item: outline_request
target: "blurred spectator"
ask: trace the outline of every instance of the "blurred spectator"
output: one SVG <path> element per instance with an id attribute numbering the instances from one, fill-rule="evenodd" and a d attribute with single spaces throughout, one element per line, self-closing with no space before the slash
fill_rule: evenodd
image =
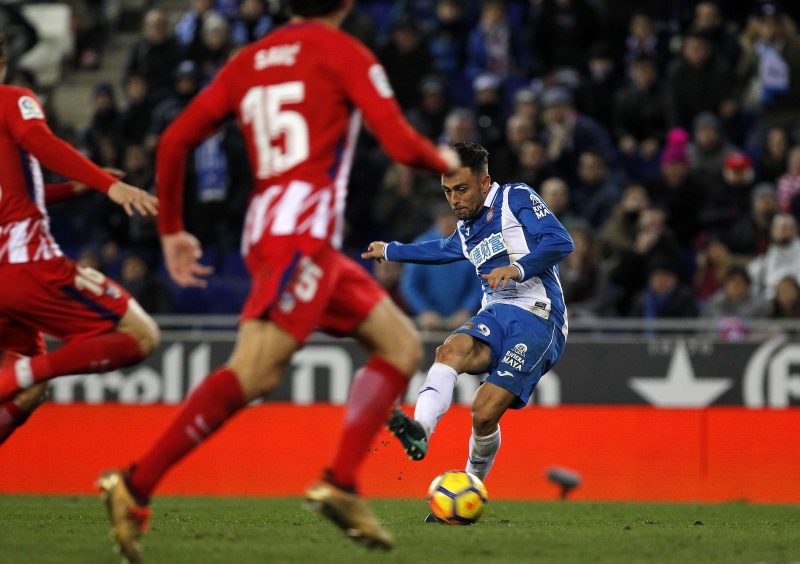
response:
<path id="1" fill-rule="evenodd" d="M 118 120 L 118 130 L 120 138 L 130 144 L 140 145 L 144 143 L 154 108 L 153 103 L 149 95 L 148 84 L 145 78 L 138 74 L 132 74 L 126 77 L 124 85 L 124 95 L 128 105 L 121 113 Z"/>
<path id="2" fill-rule="evenodd" d="M 373 276 L 387 292 L 396 305 L 407 315 L 411 315 L 411 311 L 400 290 L 400 280 L 404 263 L 383 260 L 381 261 L 374 261 L 373 266 Z"/>
<path id="3" fill-rule="evenodd" d="M 768 129 L 757 162 L 756 176 L 759 181 L 766 182 L 777 183 L 780 177 L 786 172 L 788 163 L 788 156 L 790 145 L 789 136 L 787 132 L 784 128 L 776 126 Z"/>
<path id="4" fill-rule="evenodd" d="M 467 42 L 470 30 L 465 19 L 464 8 L 460 0 L 440 0 L 436 3 L 435 20 L 433 27 L 429 34 L 429 45 L 432 58 L 432 68 L 438 73 L 450 77 L 461 71 L 464 67 Z"/>
<path id="5" fill-rule="evenodd" d="M 597 43 L 590 48 L 588 55 L 588 74 L 582 81 L 576 93 L 576 106 L 581 113 L 593 119 L 609 129 L 613 128 L 613 117 L 615 96 L 621 85 L 621 79 L 609 45 L 605 43 Z"/>
<path id="6" fill-rule="evenodd" d="M 775 319 L 800 319 L 800 286 L 795 276 L 786 276 L 777 283 L 775 294 L 770 303 L 771 307 L 770 318 Z"/>
<path id="7" fill-rule="evenodd" d="M 199 70 L 193 61 L 187 60 L 180 63 L 173 74 L 173 89 L 171 94 L 156 105 L 153 111 L 145 140 L 145 145 L 150 152 L 154 151 L 158 141 L 158 137 L 172 121 L 174 121 L 182 110 L 197 93 L 200 87 L 199 80 Z"/>
<path id="8" fill-rule="evenodd" d="M 657 156 L 667 129 L 667 117 L 666 98 L 663 89 L 658 81 L 658 71 L 654 58 L 643 55 L 636 58 L 631 65 L 631 84 L 617 92 L 614 107 L 614 130 L 623 162 L 628 163 L 626 167 L 628 172 L 640 178 L 649 175 L 646 170 L 648 162 L 654 162 L 657 168 Z"/>
<path id="9" fill-rule="evenodd" d="M 770 242 L 766 253 L 753 259 L 748 265 L 748 270 L 753 281 L 755 291 L 761 296 L 770 300 L 774 295 L 778 283 L 783 277 L 790 276 L 800 279 L 800 239 L 795 218 L 788 214 L 780 213 L 775 215 L 772 221 L 770 235 Z"/>
<path id="10" fill-rule="evenodd" d="M 559 265 L 559 277 L 561 282 L 565 303 L 570 309 L 570 315 L 579 317 L 594 316 L 602 312 L 602 304 L 606 293 L 602 279 L 600 256 L 593 230 L 586 222 L 578 221 L 570 224 L 568 231 L 574 242 L 574 250 Z"/>
<path id="11" fill-rule="evenodd" d="M 732 266 L 727 272 L 724 277 L 723 287 L 714 294 L 708 301 L 703 316 L 708 319 L 717 320 L 728 318 L 738 318 L 744 320 L 768 317 L 770 310 L 770 303 L 752 292 L 752 282 L 747 269 L 741 266 Z"/>
<path id="12" fill-rule="evenodd" d="M 712 47 L 713 54 L 724 61 L 733 69 L 739 60 L 741 49 L 739 39 L 727 29 L 720 13 L 720 8 L 715 2 L 707 1 L 700 1 L 695 7 L 691 28 L 705 35 Z"/>
<path id="13" fill-rule="evenodd" d="M 507 119 L 505 129 L 505 143 L 501 144 L 493 153 L 492 166 L 492 174 L 501 184 L 515 180 L 521 171 L 520 159 L 523 143 L 534 140 L 534 128 L 533 123 L 523 115 L 514 114 Z"/>
<path id="14" fill-rule="evenodd" d="M 415 104 L 422 79 L 431 71 L 431 57 L 422 31 L 419 22 L 408 16 L 402 16 L 393 24 L 389 43 L 378 50 L 377 54 L 387 73 L 388 77 L 399 103 L 403 109 L 409 109 Z"/>
<path id="15" fill-rule="evenodd" d="M 93 114 L 89 125 L 84 133 L 84 140 L 90 159 L 99 164 L 100 160 L 100 150 L 101 140 L 109 139 L 116 145 L 120 140 L 118 127 L 119 114 L 113 87 L 108 83 L 100 83 L 95 86 L 92 93 Z"/>
<path id="16" fill-rule="evenodd" d="M 146 311 L 155 314 L 171 312 L 171 297 L 166 285 L 152 272 L 144 258 L 138 254 L 132 253 L 123 260 L 119 282 Z"/>
<path id="17" fill-rule="evenodd" d="M 648 266 L 648 279 L 646 288 L 639 293 L 635 299 L 632 311 L 633 316 L 645 319 L 670 318 L 689 318 L 698 316 L 698 311 L 695 301 L 695 296 L 691 289 L 680 281 L 678 274 L 680 270 L 679 266 L 674 262 L 658 257 L 651 260 Z"/>
<path id="18" fill-rule="evenodd" d="M 200 44 L 195 48 L 194 59 L 199 68 L 201 87 L 207 85 L 214 77 L 222 66 L 228 59 L 233 46 L 230 40 L 230 28 L 227 20 L 215 12 L 211 12 L 205 17 Z"/>
<path id="19" fill-rule="evenodd" d="M 72 23 L 75 33 L 75 50 L 76 58 L 75 63 L 78 68 L 94 70 L 100 68 L 100 59 L 109 38 L 109 24 L 106 17 L 106 6 L 104 0 L 84 0 L 79 2 L 70 2 L 72 10 Z"/>
<path id="20" fill-rule="evenodd" d="M 535 127 L 539 120 L 540 113 L 541 109 L 537 101 L 535 92 L 529 88 L 521 88 L 515 92 L 514 99 L 513 114 L 521 115 L 527 119 Z"/>
<path id="21" fill-rule="evenodd" d="M 705 303 L 710 297 L 721 289 L 728 271 L 735 266 L 744 266 L 747 260 L 734 256 L 724 241 L 717 237 L 710 237 L 703 248 L 696 256 L 696 269 L 693 280 L 693 286 L 696 296 L 700 303 Z"/>
<path id="22" fill-rule="evenodd" d="M 441 190 L 438 179 L 427 174 L 418 172 L 402 164 L 394 163 L 387 170 L 379 184 L 377 197 L 374 202 L 373 213 L 375 220 L 386 230 L 382 238 L 408 243 L 428 229 L 434 219 L 431 212 L 431 204 L 441 198 Z"/>
<path id="23" fill-rule="evenodd" d="M 668 55 L 668 45 L 657 35 L 655 23 L 651 14 L 640 10 L 631 16 L 628 28 L 628 35 L 625 41 L 624 63 L 628 70 L 632 70 L 632 64 L 638 59 L 644 57 L 652 61 L 656 67 L 656 72 L 660 73 L 664 68 Z"/>
<path id="24" fill-rule="evenodd" d="M 546 155 L 546 149 L 542 142 L 537 140 L 523 141 L 520 148 L 519 161 L 519 169 L 515 179 L 520 182 L 527 184 L 535 189 L 546 179 L 551 176 L 551 170 Z"/>
<path id="25" fill-rule="evenodd" d="M 106 168 L 120 169 L 122 165 L 122 158 L 121 149 L 116 139 L 109 136 L 102 136 L 96 139 L 97 144 L 96 151 L 92 160 L 101 167 Z"/>
<path id="26" fill-rule="evenodd" d="M 474 79 L 472 86 L 474 96 L 473 100 L 476 114 L 480 142 L 491 154 L 500 146 L 503 139 L 504 108 L 502 102 L 500 80 L 495 74 L 481 74 Z"/>
<path id="27" fill-rule="evenodd" d="M 542 0 L 538 17 L 532 20 L 532 28 L 528 30 L 534 61 L 534 74 L 548 74 L 563 68 L 569 68 L 579 72 L 586 67 L 586 55 L 590 46 L 596 42 L 600 30 L 594 8 L 583 0 Z"/>
<path id="28" fill-rule="evenodd" d="M 176 24 L 174 32 L 178 43 L 183 46 L 188 56 L 195 57 L 200 49 L 203 41 L 203 35 L 207 21 L 211 17 L 220 15 L 215 10 L 215 4 L 214 0 L 191 0 L 190 10 L 182 15 Z"/>
<path id="29" fill-rule="evenodd" d="M 778 207 L 775 186 L 769 183 L 761 183 L 753 187 L 750 210 L 747 216 L 740 219 L 732 226 L 726 237 L 731 250 L 735 253 L 752 257 L 766 253 L 769 244 L 772 219 L 778 211 Z"/>
<path id="30" fill-rule="evenodd" d="M 531 185 L 539 194 L 544 202 L 558 220 L 566 227 L 580 219 L 570 211 L 570 191 L 567 183 L 557 177 L 552 177 L 543 181 L 539 187 Z"/>
<path id="31" fill-rule="evenodd" d="M 641 212 L 651 206 L 651 202 L 645 187 L 639 184 L 631 184 L 624 189 L 620 200 L 615 206 L 609 219 L 602 228 L 599 238 L 599 242 L 602 258 L 616 260 L 622 252 L 632 249 L 636 240 L 638 228 L 638 223 Z"/>
<path id="32" fill-rule="evenodd" d="M 142 35 L 131 48 L 125 70 L 124 77 L 134 74 L 142 75 L 147 80 L 149 93 L 155 103 L 171 95 L 174 71 L 184 56 L 183 50 L 173 36 L 169 26 L 167 14 L 163 10 L 153 9 L 145 13 Z"/>
<path id="33" fill-rule="evenodd" d="M 371 18 L 356 6 L 353 9 L 349 10 L 341 24 L 340 29 L 351 35 L 357 39 L 373 52 L 377 52 L 377 40 L 375 27 Z M 272 18 L 274 28 L 282 24 L 285 17 L 279 12 L 274 14 Z"/>
<path id="34" fill-rule="evenodd" d="M 720 175 L 726 158 L 730 153 L 734 152 L 738 149 L 725 139 L 720 120 L 712 112 L 702 112 L 695 117 L 693 123 L 694 141 L 688 145 L 687 152 L 691 171 L 700 182 L 715 182 Z"/>
<path id="35" fill-rule="evenodd" d="M 621 195 L 621 187 L 612 177 L 609 172 L 608 167 L 602 154 L 592 150 L 588 150 L 580 154 L 578 169 L 578 178 L 573 186 L 571 207 L 575 213 L 589 222 L 594 229 L 599 229 L 609 218 L 612 210 L 619 200 Z"/>
<path id="36" fill-rule="evenodd" d="M 732 152 L 725 157 L 721 175 L 711 181 L 706 182 L 708 199 L 706 206 L 701 212 L 700 221 L 704 229 L 713 230 L 718 233 L 723 233 L 730 229 L 734 223 L 748 214 L 751 203 L 751 194 L 754 186 L 755 174 L 750 158 L 744 152 Z"/>
<path id="37" fill-rule="evenodd" d="M 153 168 L 148 154 L 142 145 L 138 145 L 130 144 L 125 150 L 122 165 L 122 169 L 125 173 L 125 181 L 144 190 L 149 190 L 153 184 Z"/>
<path id="38" fill-rule="evenodd" d="M 547 155 L 555 173 L 570 182 L 575 181 L 579 156 L 587 150 L 595 151 L 602 155 L 607 165 L 614 163 L 614 147 L 608 132 L 604 127 L 593 120 L 576 112 L 574 108 L 572 94 L 565 87 L 555 86 L 545 91 L 542 96 L 544 130 L 540 137 L 547 147 Z"/>
<path id="39" fill-rule="evenodd" d="M 455 108 L 446 115 L 444 126 L 444 130 L 437 144 L 444 145 L 453 145 L 460 142 L 478 142 L 477 131 L 477 125 L 474 113 L 471 110 L 463 108 Z"/>
<path id="40" fill-rule="evenodd" d="M 667 105 L 670 124 L 675 127 L 690 128 L 695 117 L 705 111 L 720 115 L 723 120 L 731 119 L 737 111 L 737 96 L 733 74 L 727 66 L 713 57 L 711 47 L 706 37 L 699 33 L 690 33 L 685 37 L 680 58 L 672 64 L 667 77 Z"/>
<path id="41" fill-rule="evenodd" d="M 237 16 L 232 21 L 230 37 L 232 42 L 238 46 L 242 46 L 250 43 L 264 36 L 273 28 L 274 24 L 271 15 L 267 12 L 265 0 L 241 0 Z"/>
<path id="42" fill-rule="evenodd" d="M 793 146 L 788 154 L 786 172 L 778 179 L 778 190 L 777 194 L 779 207 L 783 212 L 792 213 L 795 200 L 800 191 L 800 145 Z"/>
<path id="43" fill-rule="evenodd" d="M 659 208 L 652 207 L 641 210 L 638 220 L 636 237 L 632 248 L 622 251 L 609 273 L 610 281 L 614 286 L 613 294 L 617 313 L 630 316 L 634 298 L 646 285 L 649 261 L 657 259 L 680 268 L 682 251 L 673 233 L 667 226 L 666 212 Z"/>
<path id="44" fill-rule="evenodd" d="M 737 71 L 740 80 L 750 92 L 754 92 L 764 122 L 770 125 L 792 126 L 800 117 L 800 43 L 795 24 L 770 1 L 760 5 L 760 15 L 755 21 L 755 37 L 745 42 L 742 56 Z"/>
<path id="45" fill-rule="evenodd" d="M 446 85 L 442 79 L 432 74 L 423 79 L 420 85 L 420 92 L 419 103 L 408 111 L 407 116 L 411 124 L 421 133 L 434 142 L 439 138 L 443 131 L 446 117 L 449 110 L 449 102 Z"/>
<path id="46" fill-rule="evenodd" d="M 511 75 L 521 76 L 525 74 L 528 66 L 528 54 L 515 28 L 510 25 L 504 0 L 482 0 L 480 18 L 478 23 L 471 31 L 468 38 L 467 51 L 466 71 L 468 78 L 473 79 L 482 74 L 491 74 L 501 79 L 507 79 Z"/>
<path id="47" fill-rule="evenodd" d="M 480 307 L 482 296 L 481 286 L 475 277 L 475 268 L 469 261 L 458 261 L 444 265 L 405 264 L 401 278 L 401 291 L 413 314 L 418 325 L 424 330 L 452 330 L 457 328 L 477 312 Z M 440 201 L 434 208 L 435 223 L 413 242 L 419 242 L 456 236 L 457 220 L 449 205 Z M 447 280 L 447 284 L 443 284 L 442 280 Z"/>
<path id="48" fill-rule="evenodd" d="M 689 249 L 700 230 L 700 211 L 706 207 L 707 199 L 705 188 L 690 173 L 686 148 L 688 136 L 684 130 L 676 129 L 671 131 L 661 156 L 660 174 L 656 179 L 648 184 L 649 195 L 654 204 L 662 207 L 668 212 L 670 219 L 669 225 L 674 232 L 680 245 L 684 248 Z"/>

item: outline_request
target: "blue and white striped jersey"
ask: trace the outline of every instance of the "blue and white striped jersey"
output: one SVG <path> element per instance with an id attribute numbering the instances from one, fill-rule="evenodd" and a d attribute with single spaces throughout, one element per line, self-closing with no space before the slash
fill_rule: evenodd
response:
<path id="1" fill-rule="evenodd" d="M 387 260 L 428 264 L 440 264 L 463 260 L 471 261 L 482 284 L 484 294 L 482 306 L 499 303 L 512 304 L 553 322 L 567 335 L 567 315 L 558 272 L 558 263 L 574 249 L 571 237 L 533 189 L 526 184 L 516 183 L 500 186 L 494 182 L 479 214 L 474 218 L 458 222 L 457 230 L 448 238 L 417 243 L 403 244 L 396 242 L 389 243 L 383 252 Z M 493 290 L 480 275 L 489 274 L 493 269 L 509 265 L 516 265 L 521 275 L 519 280 L 509 282 L 505 289 Z"/>

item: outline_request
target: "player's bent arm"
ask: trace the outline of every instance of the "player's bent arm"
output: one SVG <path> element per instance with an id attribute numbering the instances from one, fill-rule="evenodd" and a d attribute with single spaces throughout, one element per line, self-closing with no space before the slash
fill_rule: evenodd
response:
<path id="1" fill-rule="evenodd" d="M 536 243 L 533 251 L 514 262 L 511 266 L 519 271 L 519 276 L 517 280 L 523 282 L 546 271 L 557 264 L 573 251 L 574 247 L 573 241 L 567 232 L 562 228 L 561 230 L 545 231 L 540 232 L 534 239 Z"/>
<path id="2" fill-rule="evenodd" d="M 446 264 L 461 260 L 466 260 L 460 242 L 455 235 L 451 237 L 415 243 L 403 244 L 395 241 L 387 244 L 384 250 L 384 256 L 386 260 L 422 264 Z"/>

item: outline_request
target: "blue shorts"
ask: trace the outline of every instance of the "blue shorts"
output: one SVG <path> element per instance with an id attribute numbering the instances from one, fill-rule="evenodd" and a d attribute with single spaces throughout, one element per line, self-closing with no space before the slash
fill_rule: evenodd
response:
<path id="1" fill-rule="evenodd" d="M 485 308 L 454 332 L 467 334 L 488 344 L 491 350 L 491 362 L 486 371 L 490 373 L 486 380 L 516 395 L 518 400 L 510 407 L 517 409 L 525 406 L 540 378 L 554 366 L 562 355 L 566 340 L 561 330 L 553 323 L 516 306 L 504 304 L 494 304 Z"/>

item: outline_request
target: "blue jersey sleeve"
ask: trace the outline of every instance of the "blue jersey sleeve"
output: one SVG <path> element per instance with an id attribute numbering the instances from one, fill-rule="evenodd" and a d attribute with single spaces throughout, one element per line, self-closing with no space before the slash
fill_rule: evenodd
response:
<path id="1" fill-rule="evenodd" d="M 526 185 L 522 184 L 510 189 L 508 195 L 508 203 L 511 210 L 522 226 L 526 233 L 526 237 L 532 244 L 532 251 L 512 264 L 519 269 L 521 275 L 519 281 L 523 282 L 546 271 L 556 265 L 574 249 L 573 241 L 564 227 L 556 218 L 534 190 Z"/>
<path id="2" fill-rule="evenodd" d="M 385 258 L 391 261 L 424 264 L 445 264 L 465 259 L 459 236 L 455 233 L 447 238 L 414 243 L 403 244 L 398 242 L 390 242 L 385 249 Z"/>

